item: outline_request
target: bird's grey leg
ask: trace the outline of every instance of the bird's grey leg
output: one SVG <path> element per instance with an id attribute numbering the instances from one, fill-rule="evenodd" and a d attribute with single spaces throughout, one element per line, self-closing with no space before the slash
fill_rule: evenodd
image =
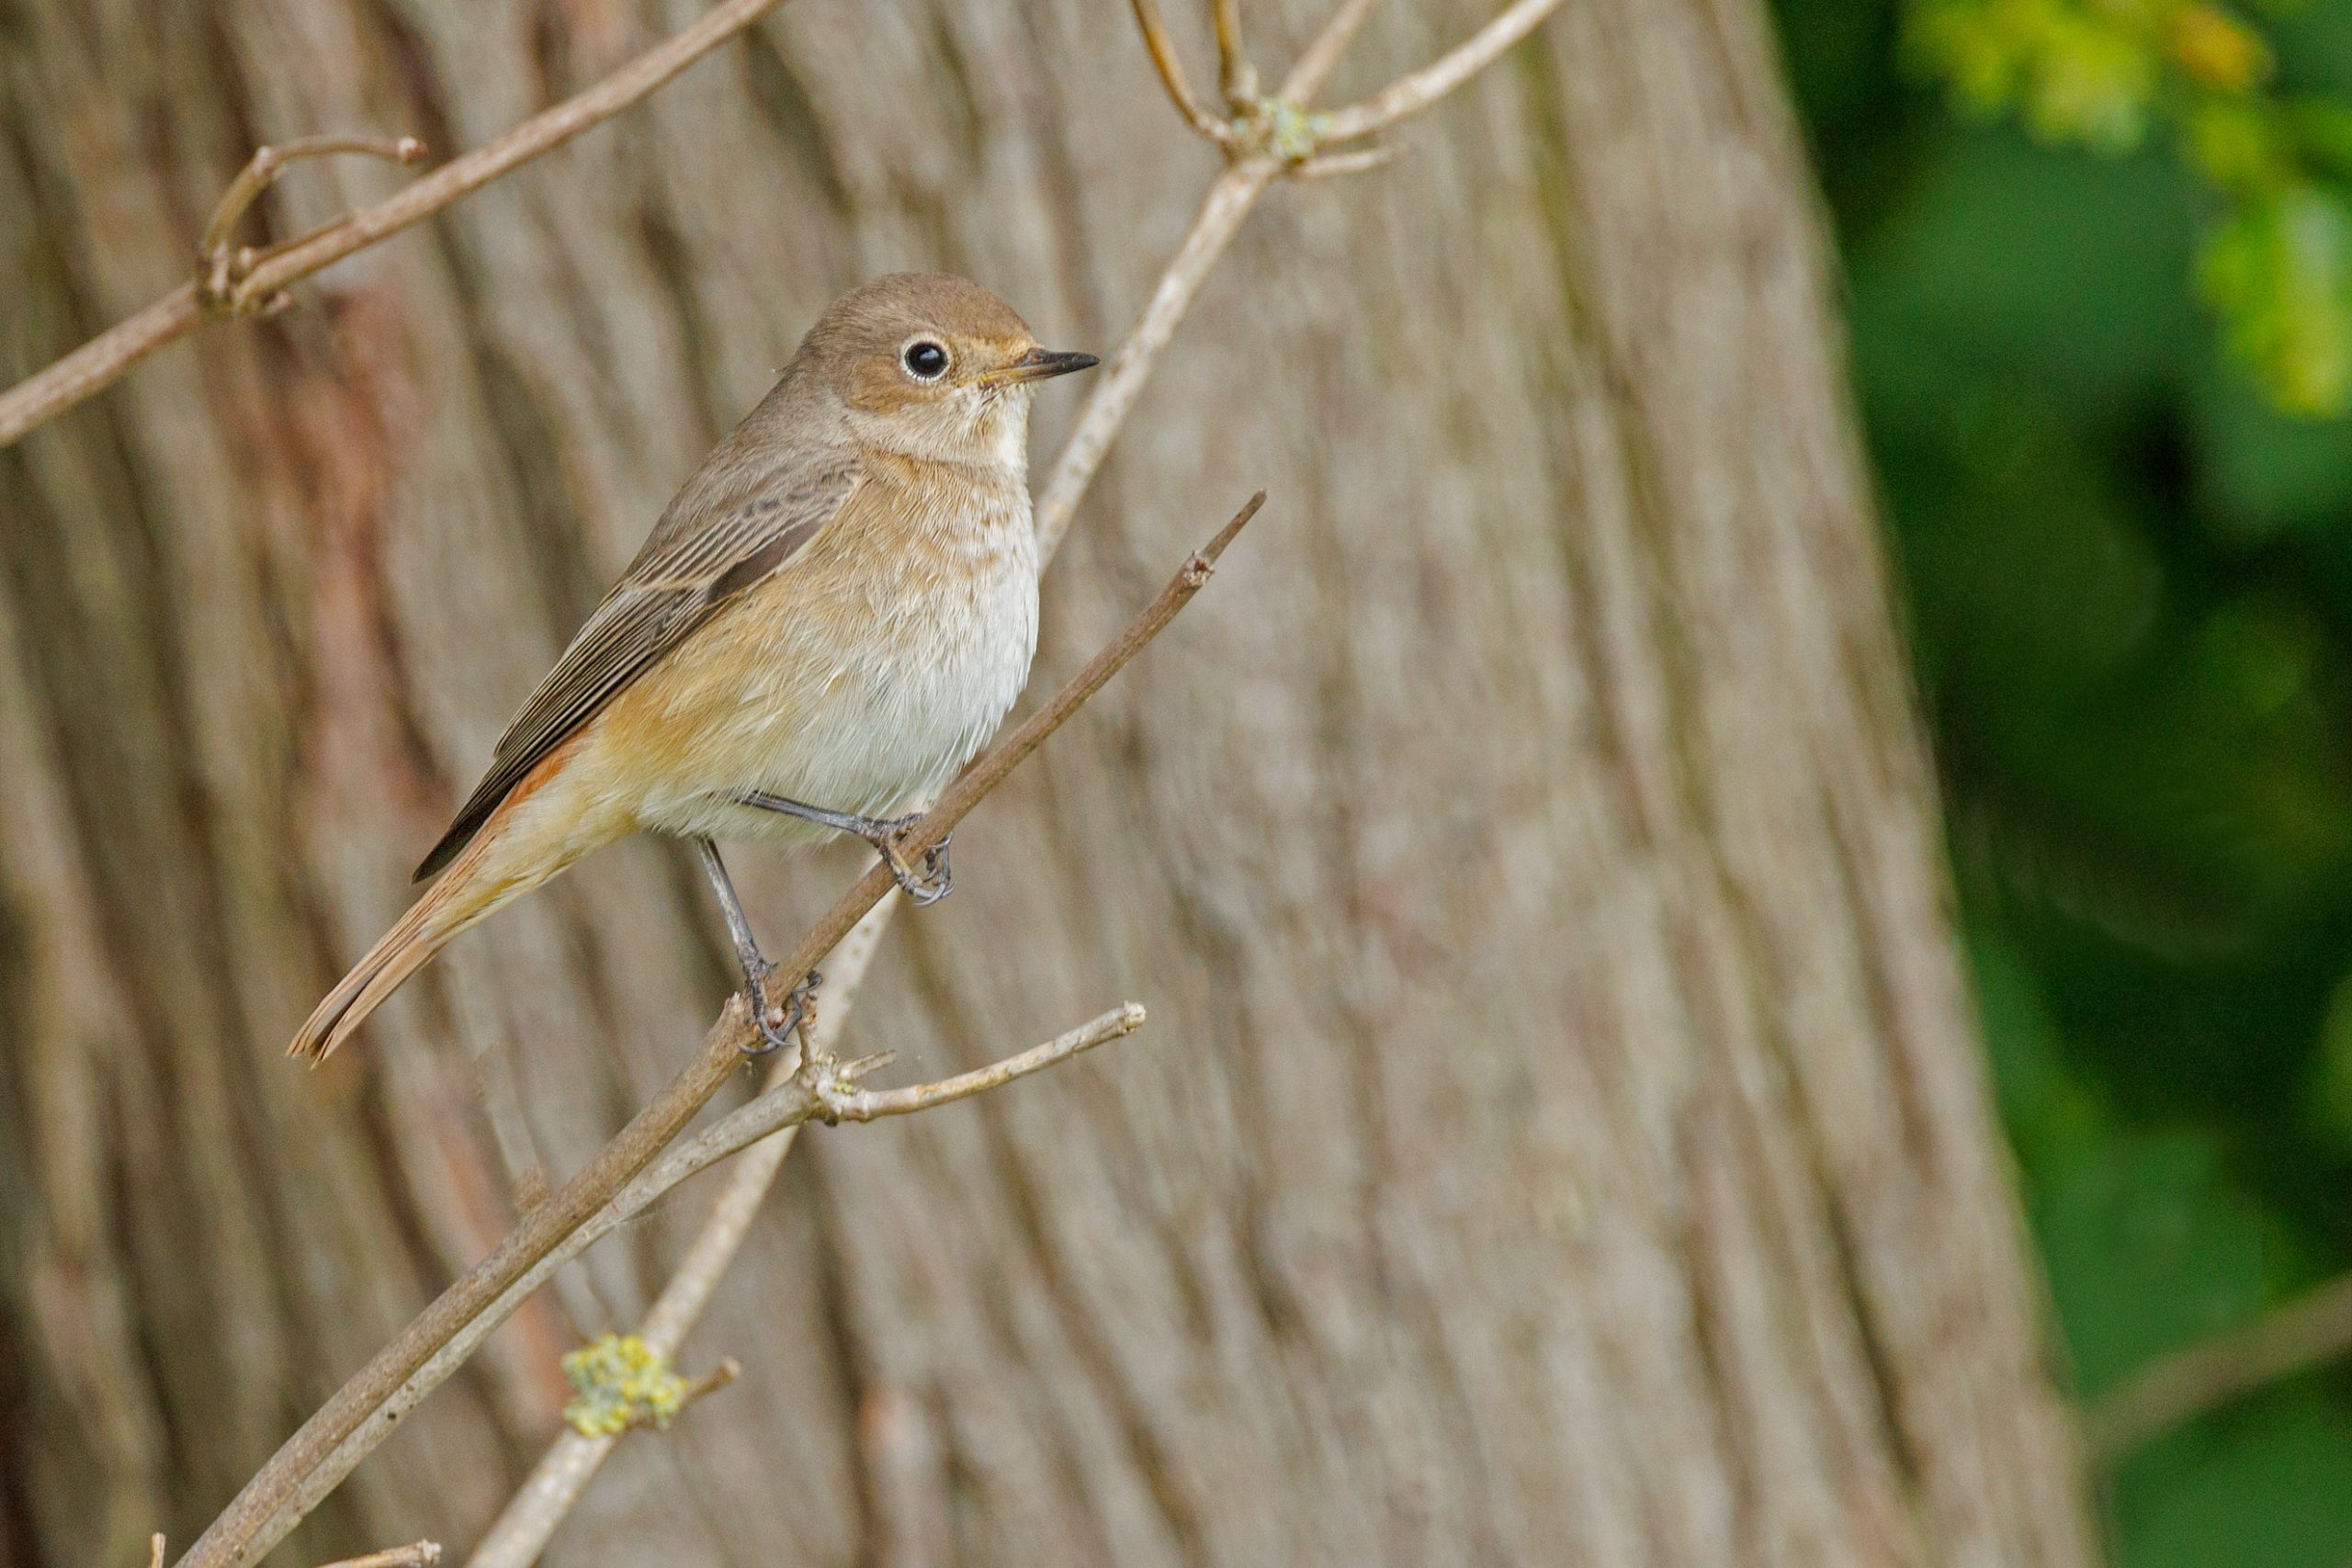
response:
<path id="1" fill-rule="evenodd" d="M 881 856 L 899 886 L 917 907 L 926 907 L 946 897 L 954 886 L 948 851 L 953 834 L 924 854 L 920 871 L 910 864 L 896 845 L 897 836 L 922 819 L 921 813 L 888 818 L 870 818 L 831 810 L 764 792 L 745 791 L 728 797 L 735 803 L 797 818 L 865 839 Z"/>
<path id="2" fill-rule="evenodd" d="M 793 1034 L 806 1018 L 814 993 L 822 983 L 821 974 L 812 970 L 791 989 L 781 1021 L 771 1023 L 767 987 L 775 968 L 761 953 L 746 915 L 712 840 L 698 837 L 692 841 L 721 908 L 744 979 L 746 998 L 764 1044 L 748 1054 L 762 1056 L 791 1043 Z"/>

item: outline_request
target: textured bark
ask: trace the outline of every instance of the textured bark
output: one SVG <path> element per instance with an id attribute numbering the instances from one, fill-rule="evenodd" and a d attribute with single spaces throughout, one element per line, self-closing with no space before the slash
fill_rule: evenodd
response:
<path id="1" fill-rule="evenodd" d="M 1412 134 L 1417 155 L 1375 177 L 1273 193 L 1207 291 L 1056 567 L 1040 667 L 1067 671 L 1201 531 L 1261 482 L 1275 502 L 1191 617 L 964 829 L 956 900 L 899 922 L 852 1032 L 924 1075 L 968 1065 L 1133 996 L 1154 1010 L 1145 1035 L 1028 1086 L 912 1122 L 811 1135 L 696 1344 L 747 1371 L 668 1435 L 628 1441 L 551 1552 L 562 1562 L 2084 1564 L 2092 1550 L 1951 941 L 1937 821 L 1839 369 L 1820 223 L 1753 0 L 1575 0 L 1539 40 Z M 184 1543 L 287 1429 L 503 1226 L 533 1165 L 568 1171 L 692 1048 L 728 980 L 715 921 L 683 859 L 650 843 L 615 850 L 463 941 L 329 1069 L 305 1076 L 278 1055 L 311 999 L 403 905 L 405 876 L 503 723 L 702 450 L 754 397 L 827 297 L 888 266 L 945 266 L 998 286 L 1052 343 L 1106 347 L 1131 317 L 1212 166 L 1162 103 L 1122 8 L 1098 0 L 801 0 L 635 113 L 314 284 L 297 311 L 207 333 L 0 458 L 0 1561 L 132 1562 L 152 1527 Z M 328 130 L 416 130 L 439 150 L 477 142 L 690 16 L 685 0 L 0 0 L 0 367 L 20 374 L 177 281 L 209 203 L 254 141 Z M 293 1541 L 287 1562 L 424 1536 L 469 1542 L 552 1427 L 568 1332 L 632 1320 L 704 1201 L 691 1190 L 523 1314 Z M 847 855 L 746 866 L 747 893 L 779 938 L 856 863 Z M 1477 5 L 1388 8 L 1344 85 L 1458 36 Z M 398 175 L 306 166 L 272 200 L 281 234 Z M 1265 54 L 1311 19 L 1295 7 L 1251 19 Z M 1047 391 L 1041 449 L 1075 394 Z"/>

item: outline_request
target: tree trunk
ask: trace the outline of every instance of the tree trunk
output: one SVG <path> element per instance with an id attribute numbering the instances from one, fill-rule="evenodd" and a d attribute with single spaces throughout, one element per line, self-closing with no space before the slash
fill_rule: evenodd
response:
<path id="1" fill-rule="evenodd" d="M 2081 1564 L 2093 1550 L 1955 954 L 1932 795 L 1841 376 L 1821 228 L 1760 9 L 1752 0 L 1573 0 L 1537 41 L 1408 135 L 1415 155 L 1372 177 L 1275 190 L 1213 281 L 1088 505 L 1049 585 L 1040 680 L 1057 680 L 1255 485 L 1274 501 L 1193 614 L 965 829 L 953 902 L 899 920 L 851 1032 L 924 1077 L 977 1062 L 1132 996 L 1153 1009 L 1146 1033 L 1030 1085 L 911 1122 L 811 1134 L 686 1361 L 740 1357 L 747 1375 L 664 1435 L 629 1438 L 551 1551 L 562 1563 Z M 800 0 L 629 116 L 308 287 L 294 311 L 212 330 L 0 457 L 0 1562 L 131 1563 L 154 1528 L 184 1545 L 296 1421 L 504 1227 L 533 1171 L 569 1172 L 692 1046 L 729 983 L 717 921 L 683 856 L 648 842 L 614 850 L 463 940 L 324 1072 L 298 1072 L 278 1053 L 315 996 L 404 905 L 407 875 L 514 707 L 706 446 L 757 396 L 825 299 L 878 270 L 939 266 L 997 286 L 1052 344 L 1106 348 L 1131 320 L 1215 164 L 1162 102 L 1122 8 L 1098 0 Z M 416 130 L 439 152 L 478 143 L 691 17 L 694 0 L 11 0 L 0 8 L 0 366 L 20 375 L 178 280 L 209 203 L 253 142 L 322 130 Z M 478 1532 L 554 1425 L 571 1332 L 630 1324 L 707 1204 L 707 1184 L 602 1248 L 363 1468 L 283 1559 Z M 743 865 L 758 919 L 779 942 L 859 863 L 850 852 Z M 1483 0 L 1382 11 L 1343 89 L 1461 36 Z M 345 162 L 300 166 L 272 200 L 282 235 L 401 176 Z M 1270 59 L 1315 18 L 1296 4 L 1250 19 Z M 1043 395 L 1046 452 L 1078 393 Z"/>

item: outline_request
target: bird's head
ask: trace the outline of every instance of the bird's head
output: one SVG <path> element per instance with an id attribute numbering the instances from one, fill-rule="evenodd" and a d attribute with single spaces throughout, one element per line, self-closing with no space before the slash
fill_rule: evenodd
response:
<path id="1" fill-rule="evenodd" d="M 919 459 L 1025 467 L 1027 407 L 1036 381 L 1092 367 L 1094 355 L 1043 349 L 1016 312 L 985 288 L 953 276 L 907 273 L 884 276 L 850 291 L 828 308 L 805 340 L 798 357 L 841 402 L 851 437 L 861 446 Z"/>

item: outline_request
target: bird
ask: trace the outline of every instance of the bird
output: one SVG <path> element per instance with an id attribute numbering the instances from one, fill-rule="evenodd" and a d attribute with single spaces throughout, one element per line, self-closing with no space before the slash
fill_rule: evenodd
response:
<path id="1" fill-rule="evenodd" d="M 637 831 L 688 840 L 719 904 L 765 1051 L 786 1044 L 816 976 L 797 983 L 786 1008 L 766 995 L 772 976 L 717 848 L 718 840 L 807 842 L 850 832 L 872 842 L 910 899 L 933 903 L 951 886 L 944 844 L 913 866 L 893 846 L 914 815 L 982 746 L 1023 688 L 1036 644 L 1039 563 L 1027 478 L 1028 414 L 1037 382 L 1095 366 L 1094 355 L 1042 348 L 1020 316 L 983 286 L 948 275 L 898 272 L 857 286 L 824 309 L 767 393 L 684 481 L 631 563 L 497 741 L 487 771 L 414 874 L 431 886 L 312 1010 L 288 1047 L 293 1057 L 323 1061 L 406 979 L 459 934 L 601 847 Z"/>

